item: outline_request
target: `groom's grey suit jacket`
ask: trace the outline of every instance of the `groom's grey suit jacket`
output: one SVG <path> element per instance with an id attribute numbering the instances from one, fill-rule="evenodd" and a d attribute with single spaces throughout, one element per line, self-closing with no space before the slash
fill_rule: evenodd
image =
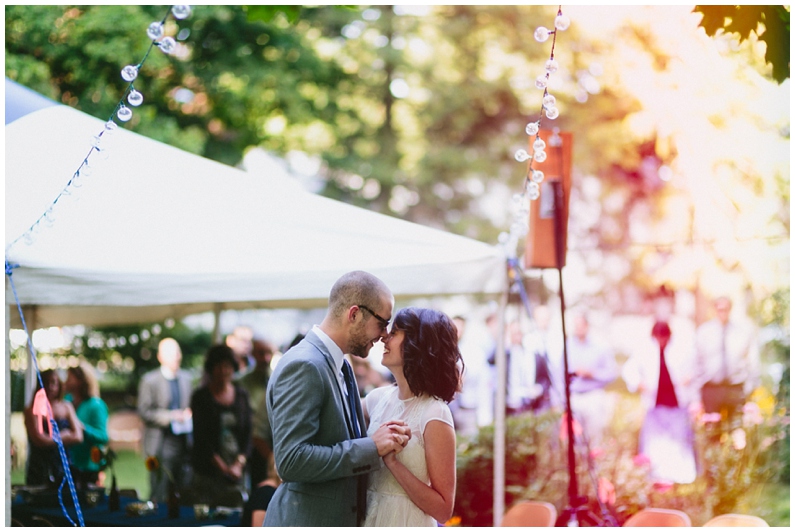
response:
<path id="1" fill-rule="evenodd" d="M 357 511 L 362 515 L 365 508 L 359 508 L 358 483 L 366 481 L 366 473 L 380 467 L 381 462 L 374 441 L 368 437 L 354 439 L 352 426 L 345 407 L 345 397 L 337 379 L 337 371 L 330 353 L 318 336 L 311 330 L 302 341 L 287 352 L 280 360 L 268 384 L 266 399 L 272 429 L 276 468 L 283 481 L 268 505 L 264 526 L 357 526 Z M 359 413 L 359 425 L 366 433 L 365 421 Z"/>

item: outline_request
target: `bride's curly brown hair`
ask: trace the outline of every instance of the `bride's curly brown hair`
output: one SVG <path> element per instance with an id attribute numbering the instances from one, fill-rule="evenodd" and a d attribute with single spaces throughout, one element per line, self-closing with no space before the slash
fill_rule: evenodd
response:
<path id="1" fill-rule="evenodd" d="M 403 373 L 413 394 L 418 395 L 424 394 L 435 397 L 449 403 L 454 397 L 459 388 L 460 379 L 464 364 L 458 345 L 458 334 L 455 325 L 447 315 L 437 310 L 423 308 L 409 307 L 399 310 L 393 322 L 393 329 L 404 331 L 404 338 L 402 346 L 403 356 Z"/>

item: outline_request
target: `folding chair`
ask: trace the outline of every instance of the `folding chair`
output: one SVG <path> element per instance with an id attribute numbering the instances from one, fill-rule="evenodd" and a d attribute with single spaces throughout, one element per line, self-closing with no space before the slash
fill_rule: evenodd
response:
<path id="1" fill-rule="evenodd" d="M 742 514 L 723 514 L 712 518 L 703 525 L 705 527 L 769 527 L 768 523 L 760 517 Z"/>
<path id="2" fill-rule="evenodd" d="M 646 508 L 631 516 L 623 525 L 623 527 L 692 527 L 690 518 L 682 511 L 672 509 L 654 508 Z"/>
<path id="3" fill-rule="evenodd" d="M 554 527 L 557 516 L 557 512 L 555 506 L 547 502 L 537 501 L 521 501 L 509 509 L 505 514 L 501 523 L 500 527 Z"/>

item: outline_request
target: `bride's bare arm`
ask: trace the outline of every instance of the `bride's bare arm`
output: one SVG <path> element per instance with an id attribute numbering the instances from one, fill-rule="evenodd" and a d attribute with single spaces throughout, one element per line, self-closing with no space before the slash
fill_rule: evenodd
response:
<path id="1" fill-rule="evenodd" d="M 401 463 L 397 460 L 396 455 L 392 453 L 384 457 L 384 462 L 414 504 L 442 524 L 451 517 L 454 504 L 456 477 L 456 464 L 455 433 L 453 427 L 441 421 L 434 420 L 427 423 L 424 434 L 426 462 L 430 480 L 430 486 L 423 482 L 414 475 Z"/>

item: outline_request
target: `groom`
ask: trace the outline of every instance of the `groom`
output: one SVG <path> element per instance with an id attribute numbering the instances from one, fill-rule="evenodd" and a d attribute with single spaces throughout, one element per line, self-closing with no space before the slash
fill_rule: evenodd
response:
<path id="1" fill-rule="evenodd" d="M 342 276 L 331 289 L 327 314 L 319 326 L 315 325 L 303 340 L 281 358 L 268 384 L 266 399 L 272 428 L 275 461 L 278 472 L 283 481 L 270 501 L 263 526 L 355 526 L 364 520 L 367 472 L 381 467 L 381 457 L 393 451 L 400 452 L 410 438 L 410 431 L 403 421 L 394 421 L 383 425 L 371 435 L 367 435 L 354 377 L 344 353 L 366 359 L 372 346 L 386 335 L 394 304 L 392 293 L 380 279 L 364 271 L 353 271 Z"/>

